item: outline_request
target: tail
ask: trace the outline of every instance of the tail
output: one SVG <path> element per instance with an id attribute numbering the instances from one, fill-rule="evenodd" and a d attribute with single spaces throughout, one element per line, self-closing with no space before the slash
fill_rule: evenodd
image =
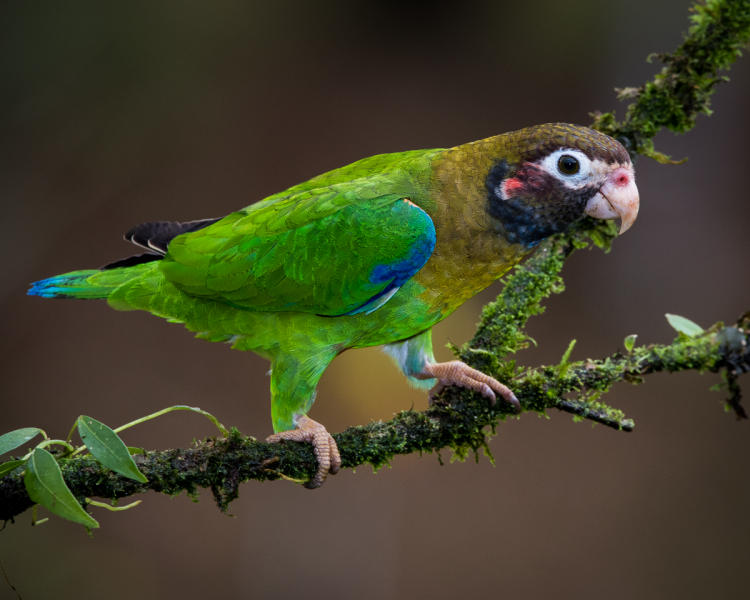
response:
<path id="1" fill-rule="evenodd" d="M 165 221 L 145 223 L 133 228 L 124 235 L 126 239 L 146 249 L 147 253 L 122 259 L 96 270 L 81 270 L 59 275 L 35 282 L 31 286 L 26 294 L 49 298 L 65 298 L 100 299 L 109 298 L 116 289 L 126 283 L 134 282 L 149 271 L 153 273 L 153 262 L 162 259 L 166 253 L 168 244 L 176 236 L 198 230 L 211 225 L 219 220 L 217 217 L 186 222 L 171 222 Z M 127 308 L 127 304 L 118 307 L 123 309 Z M 154 281 L 142 283 L 147 286 Z"/>
<path id="2" fill-rule="evenodd" d="M 105 299 L 109 297 L 111 293 L 123 284 L 129 282 L 135 277 L 139 277 L 142 272 L 139 266 L 99 270 L 80 270 L 55 276 L 32 283 L 27 295 L 51 298 Z"/>
<path id="3" fill-rule="evenodd" d="M 133 228 L 124 235 L 126 239 L 146 249 L 147 253 L 122 259 L 96 270 L 81 270 L 59 275 L 35 282 L 31 286 L 26 294 L 48 298 L 65 298 L 98 299 L 109 298 L 114 291 L 125 283 L 134 282 L 149 271 L 153 272 L 153 262 L 161 259 L 166 253 L 169 242 L 178 235 L 195 231 L 211 225 L 220 219 L 212 218 L 185 222 L 169 222 L 165 221 L 145 223 Z M 125 310 L 127 305 L 117 306 Z"/>

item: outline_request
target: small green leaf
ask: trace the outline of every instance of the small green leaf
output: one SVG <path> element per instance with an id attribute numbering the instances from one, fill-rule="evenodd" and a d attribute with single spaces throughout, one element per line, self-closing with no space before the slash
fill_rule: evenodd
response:
<path id="1" fill-rule="evenodd" d="M 694 337 L 703 333 L 704 329 L 694 322 L 684 317 L 677 315 L 667 313 L 665 316 L 671 327 L 678 332 L 690 337 Z"/>
<path id="2" fill-rule="evenodd" d="M 0 464 L 0 477 L 1 477 L 15 469 L 26 462 L 25 460 L 19 460 L 13 460 Z"/>
<path id="3" fill-rule="evenodd" d="M 31 500 L 43 506 L 53 513 L 61 517 L 83 525 L 89 528 L 99 528 L 99 523 L 84 510 L 65 483 L 60 468 L 55 459 L 49 452 L 41 448 L 35 448 L 29 459 L 24 478 L 24 484 Z"/>
<path id="4" fill-rule="evenodd" d="M 560 364 L 563 365 L 567 365 L 573 350 L 577 342 L 577 339 L 572 339 L 566 349 L 561 359 Z"/>
<path id="5" fill-rule="evenodd" d="M 84 443 L 93 456 L 105 466 L 124 476 L 146 484 L 149 480 L 139 470 L 124 443 L 112 429 L 100 422 L 88 416 L 82 415 L 77 419 L 77 426 L 79 434 Z"/>
<path id="6" fill-rule="evenodd" d="M 569 363 L 569 359 L 575 346 L 577 342 L 575 339 L 572 339 L 566 349 L 562 357 L 557 369 L 558 373 L 558 377 L 563 378 L 566 374 L 568 369 Z"/>
<path id="7" fill-rule="evenodd" d="M 43 431 L 40 428 L 33 427 L 19 429 L 0 435 L 0 455 L 10 451 L 24 444 Z"/>
<path id="8" fill-rule="evenodd" d="M 628 353 L 632 352 L 635 345 L 635 342 L 638 336 L 637 334 L 630 334 L 624 338 L 623 344 L 625 348 Z"/>
<path id="9" fill-rule="evenodd" d="M 127 446 L 127 448 L 128 452 L 132 455 L 136 455 L 138 454 L 145 455 L 145 449 L 142 447 L 135 447 Z"/>

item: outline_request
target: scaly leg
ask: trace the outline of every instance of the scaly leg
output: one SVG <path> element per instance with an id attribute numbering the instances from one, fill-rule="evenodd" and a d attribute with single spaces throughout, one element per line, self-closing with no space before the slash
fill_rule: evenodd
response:
<path id="1" fill-rule="evenodd" d="M 439 382 L 431 391 L 431 398 L 446 386 L 453 385 L 470 389 L 480 393 L 491 400 L 494 405 L 496 401 L 496 394 L 501 396 L 505 401 L 514 406 L 516 410 L 520 410 L 520 402 L 509 388 L 492 377 L 470 367 L 461 361 L 456 360 L 442 363 L 426 363 L 420 373 L 414 376 L 424 379 L 436 378 Z"/>
<path id="2" fill-rule="evenodd" d="M 427 330 L 400 343 L 385 346 L 385 351 L 393 357 L 410 380 L 417 385 L 423 385 L 421 382 L 437 379 L 437 383 L 430 392 L 431 399 L 445 386 L 454 385 L 474 390 L 495 402 L 497 394 L 518 410 L 521 406 L 512 391 L 506 386 L 495 379 L 473 368 L 458 360 L 441 363 L 436 362 L 432 351 L 431 330 Z"/>
<path id="3" fill-rule="evenodd" d="M 268 443 L 277 443 L 283 440 L 311 443 L 318 463 L 318 469 L 314 477 L 304 484 L 307 488 L 313 489 L 321 486 L 329 473 L 334 474 L 340 469 L 341 460 L 337 445 L 334 439 L 323 425 L 304 415 L 302 415 L 295 420 L 296 429 L 276 433 L 266 438 Z"/>
<path id="4" fill-rule="evenodd" d="M 291 351 L 280 353 L 273 359 L 271 372 L 272 418 L 275 433 L 267 438 L 267 442 L 279 442 L 283 440 L 306 442 L 312 445 L 318 464 L 318 470 L 312 479 L 305 484 L 307 488 L 316 488 L 321 486 L 329 472 L 334 474 L 340 469 L 341 461 L 336 442 L 323 425 L 306 416 L 316 397 L 315 389 L 321 374 L 336 354 L 334 350 L 308 348 L 299 355 Z M 305 347 L 300 343 L 300 349 Z"/>

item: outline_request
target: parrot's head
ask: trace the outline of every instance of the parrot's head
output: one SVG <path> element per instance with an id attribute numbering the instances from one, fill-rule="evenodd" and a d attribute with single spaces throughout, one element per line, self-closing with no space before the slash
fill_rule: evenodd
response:
<path id="1" fill-rule="evenodd" d="M 506 134 L 503 156 L 494 163 L 485 179 L 490 214 L 499 221 L 499 227 L 509 242 L 531 247 L 549 235 L 560 232 L 585 215 L 603 219 L 620 219 L 620 234 L 632 225 L 638 213 L 639 197 L 635 181 L 633 165 L 625 148 L 611 137 L 586 127 L 558 123 L 540 125 Z"/>

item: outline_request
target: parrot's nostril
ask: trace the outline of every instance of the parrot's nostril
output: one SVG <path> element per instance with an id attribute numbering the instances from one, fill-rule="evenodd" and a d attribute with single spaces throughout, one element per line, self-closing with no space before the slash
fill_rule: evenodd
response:
<path id="1" fill-rule="evenodd" d="M 613 182 L 617 187 L 623 187 L 628 185 L 630 181 L 630 176 L 628 172 L 624 169 L 619 169 L 614 173 Z"/>

